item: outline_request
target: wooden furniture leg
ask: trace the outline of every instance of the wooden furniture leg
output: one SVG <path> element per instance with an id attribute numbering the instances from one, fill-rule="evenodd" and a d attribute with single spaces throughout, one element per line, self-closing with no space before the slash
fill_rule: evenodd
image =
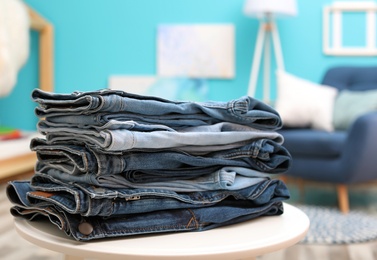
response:
<path id="1" fill-rule="evenodd" d="M 339 184 L 336 186 L 337 192 L 339 209 L 343 214 L 347 214 L 349 211 L 349 202 L 348 193 L 348 189 L 347 185 L 343 184 Z"/>

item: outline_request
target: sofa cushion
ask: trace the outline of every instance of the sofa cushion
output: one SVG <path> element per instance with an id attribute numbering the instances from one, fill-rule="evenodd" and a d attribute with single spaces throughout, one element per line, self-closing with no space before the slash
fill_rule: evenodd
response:
<path id="1" fill-rule="evenodd" d="M 358 117 L 369 112 L 377 111 L 377 89 L 373 90 L 361 91 L 353 91 L 345 90 L 341 91 L 335 101 L 333 119 L 334 128 L 340 130 L 345 130 L 349 128 Z"/>
<path id="2" fill-rule="evenodd" d="M 331 86 L 336 88 L 341 91 L 346 89 L 356 91 L 372 90 L 377 88 L 377 66 L 342 66 L 328 69 L 323 78 L 322 84 Z"/>
<path id="3" fill-rule="evenodd" d="M 298 157 L 304 157 L 331 158 L 338 157 L 341 153 L 347 137 L 347 133 L 343 131 L 328 132 L 324 131 L 309 129 L 283 129 L 279 131 L 284 137 L 284 146 L 291 154 L 293 158 Z"/>
<path id="4" fill-rule="evenodd" d="M 334 130 L 332 121 L 334 103 L 338 90 L 332 87 L 318 84 L 300 78 L 280 70 L 277 70 L 277 78 L 278 94 L 275 107 L 282 119 L 284 126 L 295 127 L 311 127 L 314 129 L 330 131 Z"/>

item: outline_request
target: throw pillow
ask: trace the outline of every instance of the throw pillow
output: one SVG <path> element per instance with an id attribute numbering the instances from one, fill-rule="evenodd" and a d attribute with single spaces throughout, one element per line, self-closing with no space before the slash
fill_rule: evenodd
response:
<path id="1" fill-rule="evenodd" d="M 276 106 L 275 108 L 281 116 L 284 126 L 293 127 L 310 127 L 314 129 L 329 131 L 333 131 L 333 111 L 334 103 L 338 90 L 333 87 L 317 84 L 290 74 L 278 69 L 277 74 L 277 95 Z"/>
<path id="2" fill-rule="evenodd" d="M 335 101 L 333 117 L 333 125 L 336 130 L 345 130 L 351 126 L 354 121 L 360 116 L 369 112 L 377 111 L 377 90 L 358 91 L 342 90 L 339 94 Z"/>

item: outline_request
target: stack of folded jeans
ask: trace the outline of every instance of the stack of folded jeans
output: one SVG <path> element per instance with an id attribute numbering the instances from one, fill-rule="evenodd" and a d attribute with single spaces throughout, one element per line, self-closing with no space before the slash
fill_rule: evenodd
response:
<path id="1" fill-rule="evenodd" d="M 156 97 L 142 96 L 114 90 L 106 90 L 60 94 L 34 90 L 31 97 L 38 103 L 35 114 L 42 119 L 38 122 L 38 129 L 45 137 L 32 139 L 31 149 L 37 153 L 38 160 L 35 169 L 35 173 L 30 180 L 9 182 L 6 192 L 13 205 L 10 212 L 15 216 L 30 219 L 46 218 L 75 239 L 85 241 L 102 238 L 166 232 L 189 231 L 201 231 L 257 218 L 261 216 L 278 215 L 283 213 L 283 201 L 289 198 L 289 191 L 282 181 L 270 176 L 287 171 L 292 157 L 282 145 L 283 137 L 275 131 L 281 127 L 281 120 L 276 111 L 264 103 L 250 97 L 244 97 L 228 102 L 194 102 L 172 101 Z"/>

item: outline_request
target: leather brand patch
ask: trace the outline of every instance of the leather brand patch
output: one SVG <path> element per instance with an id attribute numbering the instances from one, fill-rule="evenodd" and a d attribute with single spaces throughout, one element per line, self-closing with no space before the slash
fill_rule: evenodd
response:
<path id="1" fill-rule="evenodd" d="M 56 194 L 48 192 L 40 191 L 34 191 L 29 193 L 32 195 L 42 197 L 49 198 L 53 196 L 54 195 Z"/>

